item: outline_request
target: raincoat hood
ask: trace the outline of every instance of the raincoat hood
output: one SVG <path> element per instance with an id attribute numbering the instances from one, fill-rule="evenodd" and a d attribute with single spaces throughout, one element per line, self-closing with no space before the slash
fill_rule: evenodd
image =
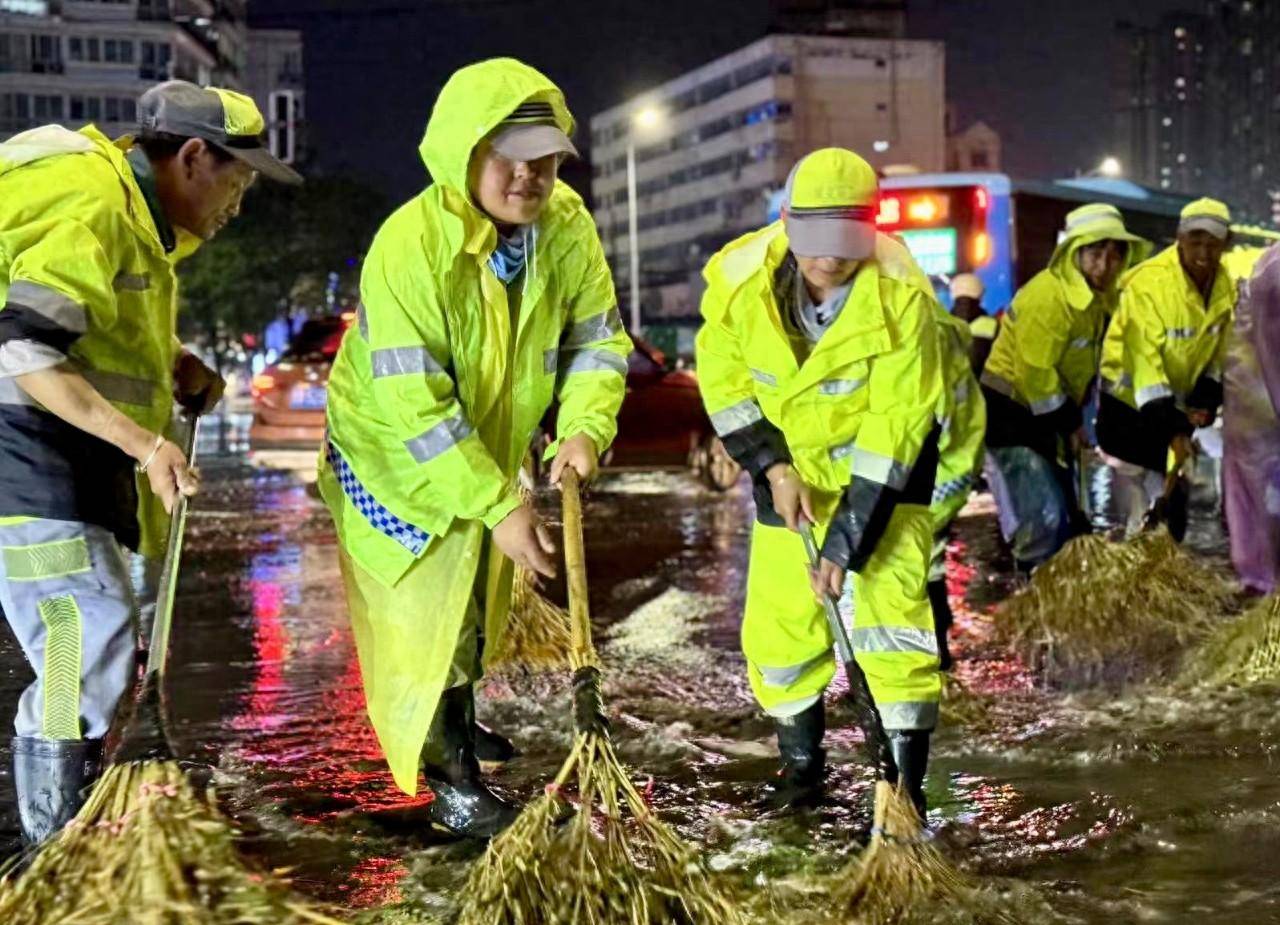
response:
<path id="1" fill-rule="evenodd" d="M 513 58 L 497 58 L 483 61 L 460 69 L 451 76 L 438 97 L 419 148 L 420 154 L 434 182 L 458 192 L 468 202 L 472 202 L 468 186 L 468 168 L 473 150 L 518 106 L 529 101 L 550 103 L 557 127 L 571 136 L 575 126 L 561 90 L 539 71 Z"/>
<path id="2" fill-rule="evenodd" d="M 1065 236 L 1058 244 L 1050 258 L 1049 269 L 1062 283 L 1073 306 L 1079 309 L 1086 307 L 1094 299 L 1094 292 L 1077 265 L 1077 254 L 1081 248 L 1106 240 L 1124 241 L 1129 244 L 1126 260 L 1117 280 L 1148 257 L 1154 248 L 1150 241 L 1126 231 L 1118 210 L 1104 204 L 1091 204 L 1075 210 L 1067 215 Z"/>

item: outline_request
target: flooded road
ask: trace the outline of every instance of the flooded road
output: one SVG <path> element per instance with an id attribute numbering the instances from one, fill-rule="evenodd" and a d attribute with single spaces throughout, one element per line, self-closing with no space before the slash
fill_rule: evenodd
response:
<path id="1" fill-rule="evenodd" d="M 990 497 L 978 495 L 960 520 L 949 556 L 949 579 L 956 615 L 957 681 L 967 692 L 945 706 L 928 785 L 932 823 L 946 855 L 1006 897 L 1016 921 L 1280 923 L 1280 777 L 1273 762 L 1280 731 L 1275 689 L 1179 692 L 1158 688 L 1068 695 L 1042 690 L 1032 673 L 992 640 L 991 608 L 1013 587 L 1011 563 L 1000 552 Z M 458 887 L 481 848 L 449 840 L 424 824 L 423 804 L 395 791 L 365 717 L 359 670 L 343 604 L 331 524 L 296 472 L 250 467 L 226 458 L 206 465 L 206 487 L 193 509 L 175 620 L 169 684 L 173 735 L 184 758 L 211 768 L 225 808 L 246 829 L 245 848 L 266 865 L 290 868 L 297 888 L 368 923 L 448 922 Z M 680 474 L 620 473 L 605 477 L 586 501 L 586 541 L 598 645 L 605 659 L 605 694 L 618 747 L 664 818 L 706 849 L 711 864 L 768 907 L 772 890 L 785 901 L 761 921 L 816 921 L 800 901 L 806 876 L 835 871 L 855 853 L 868 826 L 869 775 L 859 765 L 857 736 L 840 706 L 829 716 L 830 802 L 821 811 L 771 819 L 755 803 L 775 764 L 771 726 L 753 705 L 737 645 L 751 512 L 745 489 L 717 495 Z M 499 787 L 522 798 L 536 793 L 563 761 L 571 735 L 565 677 L 508 674 L 488 679 L 479 693 L 481 719 L 511 737 L 525 754 L 496 775 Z M 27 671 L 9 636 L 0 634 L 0 713 L 8 717 Z M 0 840 L 14 837 L 7 737 L 0 749 Z M 1202 511 L 1196 545 L 1220 549 L 1211 512 Z M 539 499 L 555 517 L 555 496 Z"/>

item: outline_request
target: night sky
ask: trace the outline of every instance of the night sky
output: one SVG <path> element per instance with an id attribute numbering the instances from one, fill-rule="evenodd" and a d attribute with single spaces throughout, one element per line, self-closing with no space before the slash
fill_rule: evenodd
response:
<path id="1" fill-rule="evenodd" d="M 459 66 L 487 57 L 512 54 L 543 70 L 564 89 L 581 127 L 577 140 L 585 145 L 589 115 L 668 78 L 744 45 L 764 34 L 770 16 L 765 0 L 349 0 L 254 0 L 251 6 L 254 24 L 303 28 L 306 42 L 307 116 L 317 169 L 360 173 L 398 201 L 413 195 L 426 178 L 416 151 L 433 100 L 444 80 Z M 1028 0 L 911 0 L 910 36 L 947 41 L 949 99 L 957 105 L 961 124 L 983 118 L 1003 135 L 1005 170 L 1019 176 L 1057 176 L 1092 167 L 1111 149 L 1112 66 L 1116 18 L 1149 23 L 1168 10 L 1195 5 L 1194 0 L 1074 0 L 1069 4 L 1045 4 Z"/>

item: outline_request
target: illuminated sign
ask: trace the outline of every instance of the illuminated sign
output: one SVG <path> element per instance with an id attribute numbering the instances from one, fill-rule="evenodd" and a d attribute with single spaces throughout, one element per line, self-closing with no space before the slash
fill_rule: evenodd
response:
<path id="1" fill-rule="evenodd" d="M 880 200 L 876 220 L 877 226 L 888 229 L 902 226 L 906 227 L 935 225 L 947 219 L 950 209 L 950 201 L 946 195 L 934 193 L 914 193 L 906 195 L 885 195 Z"/>
<path id="2" fill-rule="evenodd" d="M 898 233 L 923 271 L 929 275 L 950 275 L 956 273 L 958 266 L 958 236 L 955 228 L 920 230 L 904 230 Z"/>

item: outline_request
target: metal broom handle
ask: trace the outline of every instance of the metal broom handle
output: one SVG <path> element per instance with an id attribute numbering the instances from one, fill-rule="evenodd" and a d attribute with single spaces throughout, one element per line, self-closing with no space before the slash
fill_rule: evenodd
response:
<path id="1" fill-rule="evenodd" d="M 189 499 L 179 491 L 170 514 L 168 540 L 158 589 L 155 615 L 146 668 L 146 675 L 156 673 L 163 675 L 166 666 L 174 601 Z M 194 415 L 184 412 L 179 418 L 179 427 L 183 429 L 180 445 L 189 465 L 194 465 L 194 454 L 199 419 Z"/>

